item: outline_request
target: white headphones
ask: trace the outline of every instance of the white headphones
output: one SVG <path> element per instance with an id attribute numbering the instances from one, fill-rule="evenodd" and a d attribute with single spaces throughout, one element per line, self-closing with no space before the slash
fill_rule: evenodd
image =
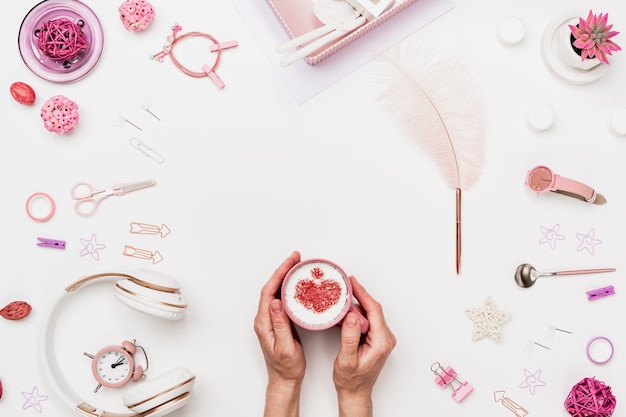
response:
<path id="1" fill-rule="evenodd" d="M 43 347 L 44 366 L 47 376 L 57 390 L 63 402 L 83 416 L 94 417 L 161 417 L 187 404 L 190 399 L 191 389 L 195 381 L 195 376 L 183 366 L 156 377 L 151 377 L 125 392 L 122 403 L 131 411 L 127 413 L 113 413 L 100 409 L 80 400 L 63 377 L 54 353 L 54 330 L 63 302 L 70 297 L 82 286 L 100 278 L 116 278 L 115 289 L 115 297 L 126 305 L 138 311 L 169 320 L 180 320 L 188 307 L 183 300 L 178 283 L 170 277 L 157 272 L 143 270 L 130 273 L 115 272 L 95 274 L 83 277 L 68 286 L 54 304 L 46 322 Z"/>

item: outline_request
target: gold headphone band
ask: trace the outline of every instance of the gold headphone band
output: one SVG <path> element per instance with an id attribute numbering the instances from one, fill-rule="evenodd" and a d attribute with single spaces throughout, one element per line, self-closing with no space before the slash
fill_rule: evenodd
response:
<path id="1" fill-rule="evenodd" d="M 180 290 L 177 288 L 167 287 L 165 286 L 157 285 L 153 283 L 139 279 L 140 278 L 133 277 L 131 280 L 140 286 L 160 291 L 165 292 L 172 293 L 176 293 Z"/>
<path id="2" fill-rule="evenodd" d="M 76 405 L 75 410 L 80 414 L 87 417 L 133 417 L 138 415 L 135 413 L 126 413 L 124 414 L 107 412 L 96 408 L 87 403 L 83 402 L 83 403 Z"/>
<path id="3" fill-rule="evenodd" d="M 195 380 L 195 376 L 193 376 L 187 380 L 182 382 L 175 386 L 168 388 L 168 389 L 156 394 L 137 403 L 126 406 L 131 409 L 141 405 L 147 402 L 151 401 L 160 396 L 167 393 L 177 389 Z M 161 407 L 169 403 L 174 400 L 181 399 L 185 396 L 189 395 L 189 391 L 186 392 L 156 407 L 157 408 Z M 154 408 L 144 413 L 152 411 L 156 409 Z"/>
<path id="4" fill-rule="evenodd" d="M 129 290 L 121 286 L 117 283 L 115 285 L 118 289 L 136 297 L 142 298 L 149 301 L 156 302 L 156 303 L 171 307 L 184 309 L 188 308 L 186 304 L 176 304 L 166 303 L 162 301 L 157 301 L 153 299 L 137 293 Z"/>
<path id="5" fill-rule="evenodd" d="M 135 278 L 130 275 L 118 272 L 112 272 L 110 273 L 101 273 L 89 275 L 84 277 L 80 278 L 65 288 L 65 292 L 72 292 L 77 290 L 84 285 L 90 282 L 99 278 L 106 277 L 123 277 L 131 279 Z"/>
<path id="6" fill-rule="evenodd" d="M 177 293 L 179 289 L 175 288 L 158 285 L 138 278 L 129 274 L 120 272 L 110 272 L 106 273 L 99 273 L 86 276 L 79 279 L 65 288 L 65 291 L 71 292 L 92 281 L 104 277 L 117 277 L 126 278 L 143 287 L 153 289 L 159 291 L 171 293 Z"/>

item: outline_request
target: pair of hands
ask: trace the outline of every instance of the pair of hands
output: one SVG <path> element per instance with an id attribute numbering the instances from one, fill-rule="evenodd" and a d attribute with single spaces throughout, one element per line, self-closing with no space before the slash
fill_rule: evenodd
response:
<path id="1" fill-rule="evenodd" d="M 340 417 L 368 417 L 372 415 L 372 389 L 388 357 L 396 344 L 396 338 L 386 324 L 381 306 L 354 277 L 350 277 L 354 295 L 363 309 L 370 323 L 370 327 L 361 344 L 361 321 L 357 314 L 349 312 L 343 320 L 341 331 L 341 346 L 334 363 L 333 378 L 338 398 Z M 283 308 L 282 302 L 275 297 L 288 270 L 300 261 L 300 253 L 294 252 L 280 265 L 262 289 L 258 311 L 253 325 L 264 355 L 268 376 L 268 383 L 266 394 L 265 417 L 294 417 L 299 415 L 299 404 L 300 390 L 306 367 L 305 357 L 298 335 Z"/>

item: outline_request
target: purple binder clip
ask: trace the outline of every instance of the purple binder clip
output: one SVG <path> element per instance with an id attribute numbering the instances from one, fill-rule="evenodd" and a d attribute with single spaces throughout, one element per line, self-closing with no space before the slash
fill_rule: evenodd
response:
<path id="1" fill-rule="evenodd" d="M 588 296 L 588 300 L 591 301 L 611 295 L 615 294 L 614 287 L 611 285 L 605 287 L 592 290 L 585 292 Z"/>

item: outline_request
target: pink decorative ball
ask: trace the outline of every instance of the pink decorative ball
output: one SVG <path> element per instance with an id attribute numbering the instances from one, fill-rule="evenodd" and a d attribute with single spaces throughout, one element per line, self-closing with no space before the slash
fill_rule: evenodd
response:
<path id="1" fill-rule="evenodd" d="M 39 49 L 47 56 L 56 60 L 71 60 L 79 55 L 83 50 L 87 49 L 87 45 L 81 25 L 77 24 L 65 18 L 60 18 L 55 20 L 45 21 L 39 30 L 37 44 Z"/>
<path id="2" fill-rule="evenodd" d="M 63 134 L 72 131 L 76 125 L 79 119 L 78 106 L 75 102 L 61 95 L 57 95 L 52 97 L 45 102 L 41 109 L 41 117 L 45 127 L 48 131 Z"/>
<path id="3" fill-rule="evenodd" d="M 585 378 L 573 386 L 564 403 L 565 409 L 571 415 L 577 417 L 608 417 L 612 415 L 616 405 L 616 398 L 612 393 L 610 387 L 599 381 L 594 378 Z"/>
<path id="4" fill-rule="evenodd" d="M 142 31 L 146 29 L 155 17 L 155 12 L 153 6 L 146 0 L 125 0 L 119 7 L 119 16 L 125 28 L 130 31 Z"/>

